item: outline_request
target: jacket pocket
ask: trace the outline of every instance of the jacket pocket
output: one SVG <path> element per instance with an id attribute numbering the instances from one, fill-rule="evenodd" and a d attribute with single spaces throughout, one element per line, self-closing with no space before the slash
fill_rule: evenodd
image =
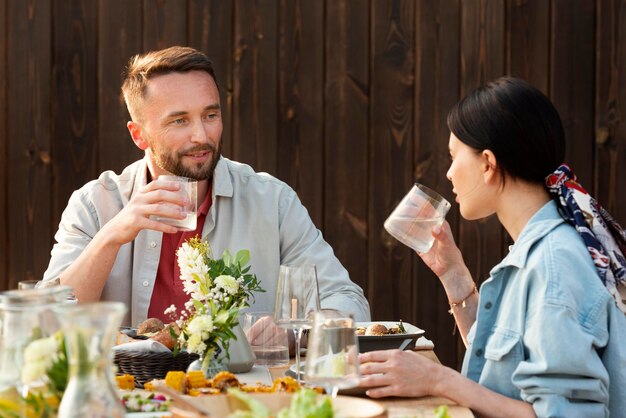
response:
<path id="1" fill-rule="evenodd" d="M 485 348 L 485 358 L 492 361 L 500 361 L 505 357 L 509 360 L 521 360 L 523 355 L 523 349 L 520 334 L 509 330 L 496 329 L 492 335 L 489 338 Z"/>

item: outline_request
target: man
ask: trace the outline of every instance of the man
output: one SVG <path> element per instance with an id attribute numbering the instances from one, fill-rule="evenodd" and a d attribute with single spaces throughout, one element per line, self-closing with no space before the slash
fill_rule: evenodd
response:
<path id="1" fill-rule="evenodd" d="M 209 241 L 214 255 L 219 256 L 225 250 L 249 249 L 252 257 L 250 263 L 266 292 L 255 295 L 254 310 L 273 310 L 279 268 L 281 264 L 316 264 L 322 308 L 339 310 L 353 314 L 356 320 L 369 321 L 369 307 L 361 288 L 354 284 L 312 221 L 293 190 L 284 183 L 265 173 L 256 173 L 248 166 L 220 157 L 222 126 L 219 92 L 212 64 L 204 54 L 188 47 L 173 47 L 134 57 L 130 60 L 122 90 L 132 121 L 126 123 L 132 139 L 145 154 L 145 158 L 125 168 L 120 176 L 108 170 L 73 194 L 62 216 L 45 281 L 60 277 L 61 283 L 72 286 L 79 301 L 116 300 L 127 303 L 130 308 L 125 323 L 135 325 L 149 317 L 165 318 L 163 311 L 173 303 L 181 308 L 188 298 L 183 291 L 175 255 L 176 249 L 187 239 L 197 234 Z M 162 217 L 180 219 L 186 217 L 180 208 L 184 203 L 176 192 L 176 183 L 160 180 L 158 176 L 171 174 L 198 179 L 198 227 L 196 231 L 183 232 L 158 220 Z"/>

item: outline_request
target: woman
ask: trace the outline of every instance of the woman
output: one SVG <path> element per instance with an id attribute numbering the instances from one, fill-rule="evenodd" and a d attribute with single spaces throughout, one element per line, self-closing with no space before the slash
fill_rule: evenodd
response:
<path id="1" fill-rule="evenodd" d="M 523 81 L 512 78 L 501 78 L 469 94 L 450 111 L 447 122 L 451 132 L 449 147 L 452 163 L 447 173 L 464 219 L 473 220 L 495 214 L 515 242 L 509 253 L 490 273 L 478 292 L 447 224 L 432 231 L 436 239 L 433 248 L 420 256 L 439 278 L 445 289 L 456 321 L 467 348 L 461 373 L 430 361 L 416 353 L 393 350 L 361 354 L 362 386 L 370 387 L 367 392 L 370 397 L 396 396 L 444 396 L 472 409 L 481 416 L 506 417 L 591 417 L 626 416 L 626 318 L 617 306 L 624 307 L 617 288 L 626 282 L 624 255 L 626 237 L 616 224 L 603 222 L 598 211 L 587 209 L 586 217 L 593 216 L 593 231 L 576 207 L 574 198 L 590 202 L 584 190 L 570 177 L 567 166 L 559 167 L 564 157 L 564 133 L 557 111 L 541 92 Z M 561 213 L 577 226 L 566 222 Z M 546 177 L 551 187 L 545 187 Z"/>

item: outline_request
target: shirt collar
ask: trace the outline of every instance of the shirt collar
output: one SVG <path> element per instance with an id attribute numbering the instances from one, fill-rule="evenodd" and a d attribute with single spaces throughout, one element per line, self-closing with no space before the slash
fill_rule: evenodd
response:
<path id="1" fill-rule="evenodd" d="M 509 254 L 497 265 L 491 270 L 491 275 L 508 266 L 514 266 L 520 268 L 525 266 L 531 247 L 559 225 L 565 222 L 558 212 L 555 202 L 551 200 L 540 209 L 533 215 L 524 228 L 515 244 L 511 246 Z"/>
<path id="2" fill-rule="evenodd" d="M 220 156 L 220 158 L 216 166 L 214 171 L 213 182 L 213 189 L 216 196 L 233 197 L 233 187 L 227 161 L 224 157 Z"/>

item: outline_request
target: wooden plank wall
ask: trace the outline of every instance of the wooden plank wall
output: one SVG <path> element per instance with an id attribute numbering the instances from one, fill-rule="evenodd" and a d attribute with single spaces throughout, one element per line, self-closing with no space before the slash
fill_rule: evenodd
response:
<path id="1" fill-rule="evenodd" d="M 451 187 L 444 175 L 448 167 L 446 114 L 451 105 L 478 84 L 509 73 L 534 83 L 552 98 L 563 118 L 569 143 L 567 157 L 584 183 L 622 224 L 626 224 L 626 124 L 622 120 L 626 105 L 626 0 L 615 0 L 271 0 L 0 0 L 0 159 L 0 289 L 13 288 L 18 280 L 40 278 L 46 267 L 59 218 L 71 192 L 106 169 L 118 170 L 141 156 L 124 128 L 128 115 L 119 98 L 121 71 L 131 54 L 177 44 L 194 46 L 206 52 L 216 63 L 224 110 L 224 155 L 276 175 L 294 187 L 353 278 L 367 293 L 375 319 L 403 319 L 425 328 L 443 362 L 457 368 L 464 348 L 451 333 L 453 325 L 440 284 L 414 253 L 390 237 L 382 227 L 383 221 L 414 181 L 424 182 L 452 199 Z M 447 217 L 471 270 L 480 283 L 505 252 L 510 240 L 495 219 L 469 223 L 461 219 L 455 206 Z"/>

